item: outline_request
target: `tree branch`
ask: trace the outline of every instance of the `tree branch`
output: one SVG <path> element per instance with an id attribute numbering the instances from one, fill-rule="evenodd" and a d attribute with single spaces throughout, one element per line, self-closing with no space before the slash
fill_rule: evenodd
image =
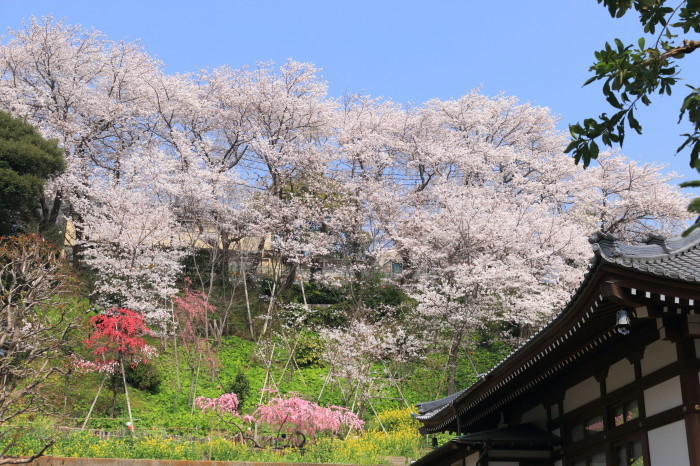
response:
<path id="1" fill-rule="evenodd" d="M 661 58 L 670 58 L 674 57 L 678 55 L 682 55 L 690 53 L 700 47 L 700 41 L 691 40 L 685 39 L 682 45 L 668 50 L 661 55 Z"/>

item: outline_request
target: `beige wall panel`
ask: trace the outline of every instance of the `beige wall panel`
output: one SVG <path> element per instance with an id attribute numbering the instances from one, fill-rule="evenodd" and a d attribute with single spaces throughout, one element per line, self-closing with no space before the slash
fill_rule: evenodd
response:
<path id="1" fill-rule="evenodd" d="M 667 410 L 673 408 L 682 404 L 682 397 L 680 380 L 679 375 L 673 378 L 644 390 L 644 403 L 647 417 Z"/>
<path id="2" fill-rule="evenodd" d="M 663 340 L 658 340 L 646 347 L 643 358 L 641 362 L 642 375 L 645 376 L 674 362 L 677 360 L 677 354 L 675 344 L 669 341 Z"/>
<path id="3" fill-rule="evenodd" d="M 547 421 L 547 413 L 546 409 L 543 405 L 539 405 L 524 413 L 521 418 L 521 423 L 531 423 L 545 430 Z"/>
<path id="4" fill-rule="evenodd" d="M 650 458 L 651 466 L 690 466 L 687 441 L 684 421 L 681 420 L 656 429 L 650 430 L 648 434 Z"/>
<path id="5" fill-rule="evenodd" d="M 566 392 L 563 404 L 564 414 L 583 405 L 600 398 L 600 386 L 593 376 L 570 388 Z"/>
<path id="6" fill-rule="evenodd" d="M 606 388 L 608 393 L 620 388 L 634 381 L 635 380 L 634 369 L 634 365 L 630 363 L 627 359 L 623 359 L 610 366 L 606 380 Z"/>

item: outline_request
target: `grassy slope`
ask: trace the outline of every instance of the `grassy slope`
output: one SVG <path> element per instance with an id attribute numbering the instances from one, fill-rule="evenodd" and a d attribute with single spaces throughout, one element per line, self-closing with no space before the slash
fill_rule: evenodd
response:
<path id="1" fill-rule="evenodd" d="M 171 346 L 167 351 L 162 351 L 158 358 L 150 363 L 158 369 L 161 381 L 159 393 L 151 393 L 130 387 L 129 391 L 134 415 L 140 427 L 173 429 L 180 428 L 201 428 L 209 425 L 209 421 L 188 403 L 191 378 L 191 373 L 180 352 L 179 359 L 179 375 Z M 237 374 L 243 373 L 249 381 L 250 389 L 242 411 L 251 412 L 260 400 L 260 393 L 266 378 L 266 367 L 255 353 L 255 343 L 235 337 L 227 337 L 218 350 L 219 367 L 213 381 L 209 370 L 201 368 L 196 388 L 196 396 L 216 397 L 230 390 Z M 324 405 L 342 404 L 342 397 L 332 380 L 324 389 L 320 400 L 319 395 L 328 374 L 328 366 L 312 365 L 296 369 L 293 363 L 287 364 L 288 354 L 278 350 L 269 373 L 281 393 L 295 393 Z M 400 388 L 409 405 L 444 396 L 444 356 L 433 355 L 420 362 L 404 368 L 404 380 Z M 74 394 L 66 407 L 65 415 L 79 422 L 84 418 L 101 382 L 101 376 L 97 374 L 76 375 L 70 384 Z M 117 421 L 102 419 L 109 417 L 112 393 L 111 389 L 105 387 L 99 399 L 89 427 L 113 427 L 126 421 L 126 405 L 123 392 L 120 386 L 117 397 Z M 497 362 L 508 350 L 506 345 L 479 347 L 472 357 L 479 371 L 484 371 Z M 379 411 L 407 406 L 391 383 L 383 392 L 382 398 L 373 400 L 373 407 Z M 475 381 L 475 372 L 467 358 L 462 358 L 458 372 L 458 386 L 465 386 Z M 62 411 L 60 404 L 65 386 L 55 385 L 57 405 L 53 411 Z M 365 414 L 368 420 L 374 416 L 371 411 Z"/>

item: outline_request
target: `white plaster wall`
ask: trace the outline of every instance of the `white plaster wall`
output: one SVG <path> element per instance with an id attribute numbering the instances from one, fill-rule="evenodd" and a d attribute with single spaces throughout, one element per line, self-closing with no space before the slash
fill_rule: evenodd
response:
<path id="1" fill-rule="evenodd" d="M 465 458 L 467 459 L 466 460 L 466 466 L 477 466 L 478 459 L 479 457 L 479 453 L 475 453 Z"/>
<path id="2" fill-rule="evenodd" d="M 600 386 L 593 376 L 568 389 L 566 392 L 563 404 L 564 413 L 567 413 L 574 409 L 599 398 L 600 396 Z"/>
<path id="3" fill-rule="evenodd" d="M 559 409 L 559 405 L 560 404 L 556 403 L 550 407 L 552 419 L 556 419 L 560 416 Z"/>
<path id="4" fill-rule="evenodd" d="M 521 423 L 531 423 L 543 429 L 547 428 L 546 427 L 547 417 L 547 413 L 546 409 L 543 405 L 539 405 L 524 413 L 521 417 Z"/>
<path id="5" fill-rule="evenodd" d="M 630 383 L 635 380 L 634 369 L 634 365 L 630 363 L 627 359 L 623 359 L 610 366 L 606 380 L 606 388 L 608 393 L 609 393 Z"/>
<path id="6" fill-rule="evenodd" d="M 646 416 L 648 417 L 674 407 L 678 406 L 682 404 L 682 396 L 680 380 L 679 376 L 677 376 L 643 391 Z"/>
<path id="7" fill-rule="evenodd" d="M 677 356 L 676 345 L 670 341 L 662 340 L 657 340 L 645 348 L 644 355 L 641 364 L 642 375 L 645 376 L 674 362 L 677 360 Z"/>
<path id="8" fill-rule="evenodd" d="M 650 458 L 651 466 L 690 466 L 689 459 L 685 423 L 681 420 L 656 429 L 650 430 L 648 434 Z"/>

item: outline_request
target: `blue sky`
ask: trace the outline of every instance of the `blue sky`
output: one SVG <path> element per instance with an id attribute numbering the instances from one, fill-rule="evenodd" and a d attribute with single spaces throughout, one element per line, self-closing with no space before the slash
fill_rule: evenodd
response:
<path id="1" fill-rule="evenodd" d="M 491 96 L 501 92 L 550 109 L 561 118 L 560 127 L 609 110 L 596 84 L 582 89 L 595 50 L 616 37 L 635 43 L 642 29 L 634 16 L 615 20 L 594 0 L 505 0 L 494 2 L 465 0 L 457 1 L 332 0 L 244 1 L 203 0 L 199 1 L 125 0 L 110 2 L 95 0 L 0 0 L 0 27 L 21 28 L 23 19 L 51 14 L 70 23 L 98 29 L 113 39 L 141 40 L 145 47 L 164 62 L 171 73 L 225 65 L 236 67 L 270 60 L 280 63 L 289 58 L 311 62 L 322 68 L 332 96 L 359 91 L 404 103 L 457 97 L 480 85 L 483 93 Z M 678 86 L 672 98 L 657 98 L 652 106 L 635 112 L 645 130 L 642 137 L 629 131 L 623 152 L 635 160 L 668 163 L 688 180 L 698 174 L 688 168 L 688 153 L 673 156 L 686 128 L 675 124 L 684 90 Z M 683 61 L 684 77 L 699 76 L 700 67 L 692 55 Z"/>

